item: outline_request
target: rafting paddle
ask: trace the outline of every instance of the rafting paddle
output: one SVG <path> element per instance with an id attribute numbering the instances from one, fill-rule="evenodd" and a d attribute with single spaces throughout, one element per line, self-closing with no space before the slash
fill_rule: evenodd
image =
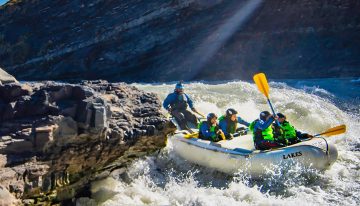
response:
<path id="1" fill-rule="evenodd" d="M 264 94 L 267 99 L 268 102 L 275 118 L 276 114 L 270 100 L 269 93 L 269 86 L 267 80 L 267 79 L 264 73 L 258 73 L 253 76 L 253 79 L 257 86 L 260 92 Z M 276 122 L 276 123 L 279 127 L 280 125 L 277 119 Z"/>
<path id="2" fill-rule="evenodd" d="M 204 114 L 200 112 L 195 109 L 192 109 L 193 112 L 199 115 L 203 118 L 205 118 L 205 115 Z"/>
<path id="3" fill-rule="evenodd" d="M 341 134 L 346 132 L 346 125 L 341 125 L 334 127 L 327 130 L 326 131 L 319 134 L 314 135 L 314 137 L 316 137 L 322 135 L 327 136 L 331 136 Z"/>

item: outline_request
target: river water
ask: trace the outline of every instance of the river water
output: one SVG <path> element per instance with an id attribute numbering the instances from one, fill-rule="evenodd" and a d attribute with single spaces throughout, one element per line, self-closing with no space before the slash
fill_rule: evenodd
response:
<path id="1" fill-rule="evenodd" d="M 273 169 L 261 179 L 253 179 L 246 174 L 241 173 L 228 175 L 190 163 L 174 154 L 170 145 L 158 153 L 135 161 L 118 180 L 110 179 L 92 183 L 92 199 L 86 199 L 78 200 L 78 205 L 98 204 L 103 205 L 227 205 L 360 205 L 360 79 L 323 79 L 319 80 L 283 80 L 275 82 L 270 82 L 270 97 L 276 111 L 286 114 L 288 119 L 297 129 L 313 134 L 322 132 L 329 128 L 342 124 L 346 124 L 347 130 L 346 134 L 327 138 L 338 147 L 339 155 L 338 160 L 327 171 L 315 171 L 299 167 Z M 224 83 L 218 82 L 185 84 L 185 92 L 192 97 L 198 110 L 204 113 L 214 112 L 221 116 L 228 107 L 236 108 L 243 119 L 250 121 L 256 119 L 261 111 L 269 109 L 264 97 L 252 82 L 235 81 Z M 163 100 L 169 92 L 173 91 L 174 84 L 133 84 L 141 89 L 158 94 L 159 98 Z"/>

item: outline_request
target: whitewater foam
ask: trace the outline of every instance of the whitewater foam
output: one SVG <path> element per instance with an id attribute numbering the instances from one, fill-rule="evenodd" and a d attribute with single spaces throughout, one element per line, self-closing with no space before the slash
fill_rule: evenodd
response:
<path id="1" fill-rule="evenodd" d="M 340 109 L 331 98 L 327 98 L 330 92 L 320 88 L 321 94 L 302 88 L 293 88 L 284 83 L 276 83 L 271 84 L 271 99 L 277 111 L 286 114 L 289 120 L 297 129 L 313 134 L 321 132 L 331 127 L 341 124 L 346 124 L 348 129 L 346 134 L 328 139 L 336 145 L 339 151 L 339 158 L 329 170 L 320 172 L 294 165 L 289 168 L 274 167 L 269 169 L 269 174 L 260 180 L 255 180 L 240 172 L 231 176 L 192 164 L 174 154 L 170 145 L 163 149 L 160 153 L 137 160 L 126 171 L 127 178 L 107 179 L 92 184 L 92 198 L 88 202 L 94 201 L 101 205 L 242 205 L 360 205 L 360 198 L 360 137 L 360 120 L 359 115 Z M 192 83 L 186 85 L 185 91 L 193 98 L 197 109 L 204 113 L 214 112 L 219 115 L 223 114 L 228 107 L 232 107 L 238 110 L 241 117 L 249 122 L 255 119 L 262 110 L 269 110 L 267 103 L 254 84 L 239 81 L 219 84 Z M 173 91 L 173 84 L 152 85 L 146 84 L 136 84 L 140 89 L 157 93 L 160 99 L 164 99 L 168 93 Z M 79 205 L 84 205 L 84 201 L 79 201 Z"/>

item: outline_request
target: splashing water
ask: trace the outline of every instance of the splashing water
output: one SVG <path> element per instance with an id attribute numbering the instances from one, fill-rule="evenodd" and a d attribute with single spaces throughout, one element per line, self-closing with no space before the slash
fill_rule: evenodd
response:
<path id="1" fill-rule="evenodd" d="M 321 132 L 331 127 L 341 124 L 346 124 L 348 129 L 347 134 L 329 138 L 337 146 L 339 153 L 338 159 L 329 170 L 322 172 L 312 170 L 295 164 L 289 165 L 284 168 L 277 167 L 269 168 L 268 172 L 263 179 L 255 180 L 240 171 L 232 176 L 228 175 L 190 163 L 173 153 L 170 145 L 157 154 L 135 161 L 126 171 L 125 175 L 121 175 L 117 180 L 110 178 L 92 184 L 93 199 L 85 201 L 78 201 L 79 205 L 89 205 L 90 203 L 104 205 L 241 205 L 360 205 L 360 198 L 360 137 L 360 120 L 359 113 L 350 113 L 340 109 L 331 99 L 311 93 L 304 89 L 296 89 L 288 86 L 284 83 L 277 83 L 271 82 L 270 97 L 277 111 L 285 113 L 290 121 L 298 129 L 312 134 Z M 222 115 L 228 107 L 232 107 L 239 111 L 239 115 L 247 121 L 256 119 L 260 111 L 269 110 L 267 103 L 254 84 L 243 82 L 233 82 L 217 84 L 193 83 L 187 84 L 185 90 L 194 100 L 197 109 L 204 113 L 213 112 Z M 174 85 L 165 84 L 161 85 L 135 84 L 141 89 L 158 94 L 159 98 L 163 100 L 169 92 L 172 92 Z M 321 90 L 323 94 L 326 90 Z"/>

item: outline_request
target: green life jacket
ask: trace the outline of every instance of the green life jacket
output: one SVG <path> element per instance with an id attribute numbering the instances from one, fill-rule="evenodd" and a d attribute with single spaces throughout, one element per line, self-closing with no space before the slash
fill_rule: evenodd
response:
<path id="1" fill-rule="evenodd" d="M 199 123 L 198 126 L 199 132 L 199 136 L 200 138 L 204 138 L 204 137 L 200 129 L 202 125 L 202 124 L 206 124 L 210 127 L 209 131 L 215 133 L 211 136 L 211 140 L 214 141 L 215 141 L 215 140 L 217 136 L 216 134 L 217 126 L 210 125 L 207 121 L 203 121 Z"/>
<path id="2" fill-rule="evenodd" d="M 272 129 L 271 125 L 267 128 L 264 130 L 260 130 L 259 128 L 256 132 L 254 129 L 255 124 L 259 121 L 258 119 L 254 121 L 249 125 L 249 129 L 253 132 L 253 138 L 254 142 L 261 141 L 261 140 L 265 140 L 274 141 L 273 129 Z"/>
<path id="3" fill-rule="evenodd" d="M 237 118 L 234 122 L 229 119 L 227 119 L 225 115 L 221 116 L 219 119 L 219 124 L 222 121 L 226 121 L 227 125 L 226 132 L 229 134 L 234 134 L 236 132 L 237 126 Z"/>
<path id="4" fill-rule="evenodd" d="M 290 122 L 284 121 L 281 125 L 282 130 L 284 131 L 284 135 L 286 139 L 291 139 L 296 138 L 296 132 L 295 128 L 289 123 Z"/>

